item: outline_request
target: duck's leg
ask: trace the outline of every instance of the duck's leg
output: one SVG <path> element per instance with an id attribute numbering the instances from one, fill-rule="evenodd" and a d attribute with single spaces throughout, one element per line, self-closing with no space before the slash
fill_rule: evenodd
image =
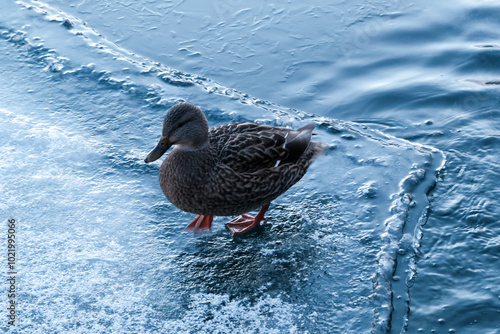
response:
<path id="1" fill-rule="evenodd" d="M 260 225 L 260 223 L 264 218 L 264 213 L 268 210 L 270 203 L 262 207 L 258 214 L 254 217 L 250 215 L 246 214 L 241 215 L 233 219 L 226 224 L 232 235 L 232 236 L 241 235 L 249 232 Z"/>
<path id="2" fill-rule="evenodd" d="M 187 226 L 186 230 L 196 232 L 200 230 L 210 230 L 212 225 L 213 217 L 214 216 L 209 216 L 199 215 L 195 217 L 195 219 Z"/>

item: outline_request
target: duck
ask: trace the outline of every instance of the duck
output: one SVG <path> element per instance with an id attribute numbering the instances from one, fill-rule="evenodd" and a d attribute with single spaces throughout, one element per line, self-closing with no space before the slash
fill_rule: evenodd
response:
<path id="1" fill-rule="evenodd" d="M 196 105 L 186 102 L 182 102 L 173 106 L 166 114 L 160 139 L 157 145 L 145 158 L 145 163 L 150 163 L 160 158 L 170 147 L 174 146 L 162 163 L 159 172 L 159 181 L 161 189 L 168 200 L 180 210 L 197 215 L 186 229 L 193 232 L 200 232 L 210 230 L 214 216 L 237 216 L 226 224 L 232 236 L 243 235 L 259 227 L 272 201 L 284 193 L 304 176 L 312 162 L 327 150 L 327 144 L 311 141 L 314 124 L 308 124 L 297 130 L 248 122 L 241 122 L 222 125 L 209 128 L 207 119 L 203 111 Z M 260 209 L 256 216 L 251 216 L 248 212 Z"/>

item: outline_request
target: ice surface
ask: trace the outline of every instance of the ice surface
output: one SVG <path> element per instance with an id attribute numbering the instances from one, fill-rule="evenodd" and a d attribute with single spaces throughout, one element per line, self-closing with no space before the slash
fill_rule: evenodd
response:
<path id="1" fill-rule="evenodd" d="M 403 324 L 409 308 L 394 297 L 406 298 L 412 278 L 412 259 L 419 246 L 419 228 L 426 220 L 428 207 L 427 192 L 433 187 L 444 156 L 432 148 L 416 145 L 355 124 L 288 109 L 252 97 L 207 79 L 179 72 L 118 47 L 74 17 L 37 2 L 1 5 L 0 38 L 0 116 L 2 219 L 13 216 L 19 223 L 19 327 L 29 333 L 150 332 L 184 333 L 245 332 L 281 333 L 356 332 L 385 332 L 394 313 Z M 224 218 L 215 219 L 213 232 L 198 237 L 183 231 L 193 215 L 181 212 L 164 198 L 157 181 L 159 163 L 145 165 L 143 159 L 159 138 L 164 112 L 180 99 L 196 103 L 205 110 L 211 126 L 233 121 L 258 121 L 266 124 L 297 127 L 311 121 L 317 124 L 315 140 L 327 142 L 331 149 L 314 163 L 305 178 L 272 204 L 262 231 L 246 238 L 232 239 L 223 226 Z M 2 292 L 0 301 L 4 306 L 6 293 Z"/>

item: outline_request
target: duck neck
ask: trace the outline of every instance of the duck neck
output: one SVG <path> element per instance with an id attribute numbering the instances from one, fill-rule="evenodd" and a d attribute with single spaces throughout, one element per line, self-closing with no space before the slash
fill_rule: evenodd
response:
<path id="1" fill-rule="evenodd" d="M 208 140 L 204 142 L 197 145 L 192 144 L 192 143 L 188 145 L 178 144 L 176 144 L 176 148 L 181 151 L 204 151 L 209 149 L 209 144 Z"/>

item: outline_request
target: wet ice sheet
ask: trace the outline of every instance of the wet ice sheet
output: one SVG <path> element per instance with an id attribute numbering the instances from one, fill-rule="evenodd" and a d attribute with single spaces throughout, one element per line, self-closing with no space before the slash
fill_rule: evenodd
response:
<path id="1" fill-rule="evenodd" d="M 156 65 L 117 47 L 75 21 L 73 31 L 63 24 L 68 17 L 35 3 L 37 7 L 7 6 L 1 26 L 0 84 L 7 89 L 0 91 L 0 125 L 3 135 L 1 151 L 2 212 L 19 220 L 20 274 L 20 327 L 31 332 L 125 332 L 235 332 L 244 330 L 264 332 L 385 331 L 395 304 L 402 324 L 407 311 L 404 300 L 412 278 L 412 255 L 419 244 L 419 225 L 426 219 L 426 192 L 435 182 L 435 171 L 441 166 L 442 156 L 432 149 L 411 144 L 356 125 L 283 108 L 219 86 L 214 83 Z M 318 124 L 316 139 L 331 145 L 327 154 L 314 163 L 306 177 L 272 205 L 261 232 L 243 239 L 233 240 L 223 226 L 224 219 L 216 219 L 213 232 L 199 237 L 183 232 L 192 215 L 181 212 L 165 200 L 157 183 L 158 163 L 146 166 L 142 160 L 157 140 L 165 111 L 176 101 L 183 99 L 200 104 L 206 111 L 210 124 L 256 120 L 270 124 L 296 126 L 312 121 Z M 207 85 L 214 85 L 216 94 L 206 93 Z M 394 279 L 394 270 L 403 272 Z"/>

